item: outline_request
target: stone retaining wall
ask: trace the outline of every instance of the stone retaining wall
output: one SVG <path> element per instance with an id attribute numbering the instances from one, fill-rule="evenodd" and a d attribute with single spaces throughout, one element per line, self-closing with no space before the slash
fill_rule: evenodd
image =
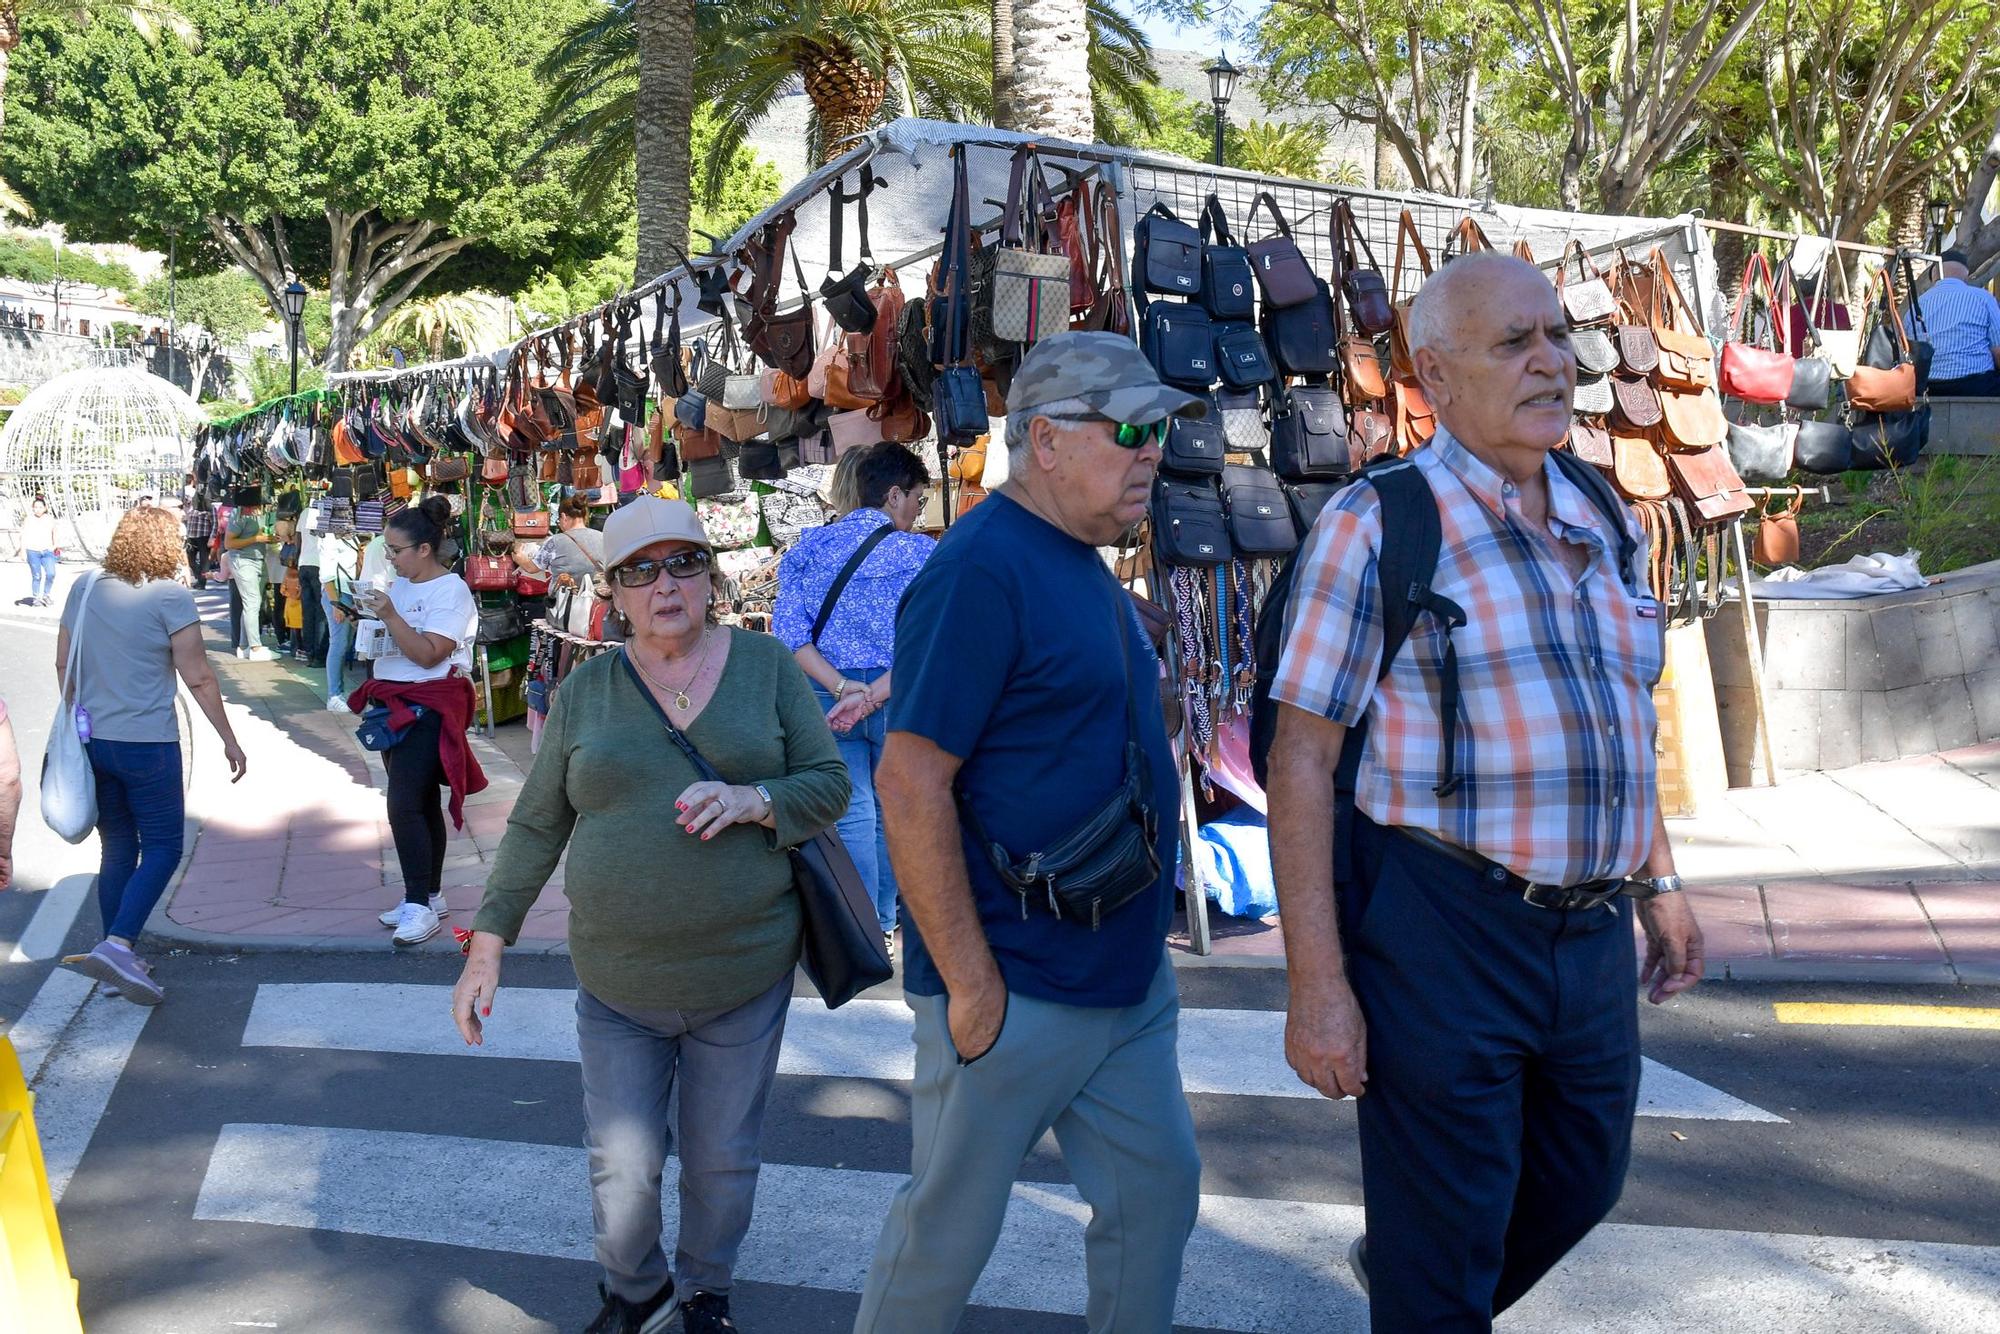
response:
<path id="1" fill-rule="evenodd" d="M 1952 572 L 1925 589 L 1853 600 L 1781 600 L 1757 605 L 1764 650 L 1765 699 L 1778 768 L 1805 772 L 1926 754 L 2000 738 L 2000 561 Z M 1755 708 L 1740 608 L 1732 605 L 1707 622 L 1706 634 L 1731 785 L 1748 784 L 1755 744 Z"/>

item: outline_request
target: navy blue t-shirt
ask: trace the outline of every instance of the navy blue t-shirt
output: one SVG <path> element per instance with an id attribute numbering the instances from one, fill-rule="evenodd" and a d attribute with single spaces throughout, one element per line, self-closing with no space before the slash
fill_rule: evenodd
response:
<path id="1" fill-rule="evenodd" d="M 1177 773 L 1157 704 L 1159 664 L 1123 592 L 1095 550 L 998 493 L 953 525 L 904 596 L 897 623 L 889 730 L 918 734 L 961 760 L 960 789 L 990 835 L 1017 860 L 1058 841 L 1099 807 L 1123 782 L 1128 692 L 1137 692 L 1140 743 L 1150 765 L 1162 876 L 1156 889 L 1127 903 L 1094 930 L 1028 904 L 1002 882 L 967 830 L 963 845 L 970 884 L 985 933 L 1009 991 L 1077 1007 L 1121 1007 L 1140 1003 L 1157 973 L 1171 916 L 1177 834 Z M 915 926 L 906 919 L 905 986 L 914 995 L 940 995 L 946 990 Z"/>

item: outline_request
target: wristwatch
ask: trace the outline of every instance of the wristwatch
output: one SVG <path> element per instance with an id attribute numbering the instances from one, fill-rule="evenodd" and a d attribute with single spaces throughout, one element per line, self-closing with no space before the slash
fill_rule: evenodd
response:
<path id="1" fill-rule="evenodd" d="M 1639 901 L 1649 901 L 1662 895 L 1681 892 L 1683 888 L 1683 880 L 1677 873 L 1656 877 L 1628 877 L 1623 890 L 1624 894 Z"/>
<path id="2" fill-rule="evenodd" d="M 770 815 L 774 813 L 774 805 L 770 792 L 766 786 L 760 783 L 752 785 L 753 789 L 765 804 L 765 815 Z"/>

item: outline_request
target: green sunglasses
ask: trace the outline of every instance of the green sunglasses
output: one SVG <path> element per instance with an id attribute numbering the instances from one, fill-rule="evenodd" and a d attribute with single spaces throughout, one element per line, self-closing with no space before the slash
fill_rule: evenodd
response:
<path id="1" fill-rule="evenodd" d="M 1164 418 L 1159 421 L 1144 425 L 1116 423 L 1115 443 L 1122 448 L 1136 450 L 1150 442 L 1163 444 L 1167 434 L 1170 418 Z M 1056 416 L 1050 419 L 1078 423 L 1109 422 L 1113 419 L 1100 414 Z"/>

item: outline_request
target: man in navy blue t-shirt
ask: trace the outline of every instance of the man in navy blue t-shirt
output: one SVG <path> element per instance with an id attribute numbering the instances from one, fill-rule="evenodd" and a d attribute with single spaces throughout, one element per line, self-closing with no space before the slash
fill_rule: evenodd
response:
<path id="1" fill-rule="evenodd" d="M 1112 334 L 1064 334 L 1038 343 L 1015 376 L 1008 400 L 1009 482 L 952 528 L 906 593 L 896 627 L 897 686 L 877 781 L 895 872 L 907 905 L 905 987 L 916 1018 L 912 1175 L 893 1200 L 856 1320 L 856 1334 L 942 1334 L 953 1329 L 998 1237 L 1018 1168 L 1045 1131 L 1053 1130 L 1076 1186 L 1094 1213 L 1086 1237 L 1089 1329 L 1164 1332 L 1171 1327 L 1183 1249 L 1198 1207 L 1199 1160 L 1176 1057 L 1178 995 L 1162 942 L 1172 910 L 1178 775 L 1156 702 L 1160 665 L 1100 552 L 1143 517 L 1168 418 L 1205 410 L 1201 398 L 1163 385 L 1133 342 Z M 1045 892 L 1021 894 L 1005 882 L 961 813 L 959 801 L 1013 865 L 1060 842 L 1109 800 L 1125 781 L 1127 741 L 1136 741 L 1150 785 L 1159 879 L 1093 925 L 1052 912 Z"/>

